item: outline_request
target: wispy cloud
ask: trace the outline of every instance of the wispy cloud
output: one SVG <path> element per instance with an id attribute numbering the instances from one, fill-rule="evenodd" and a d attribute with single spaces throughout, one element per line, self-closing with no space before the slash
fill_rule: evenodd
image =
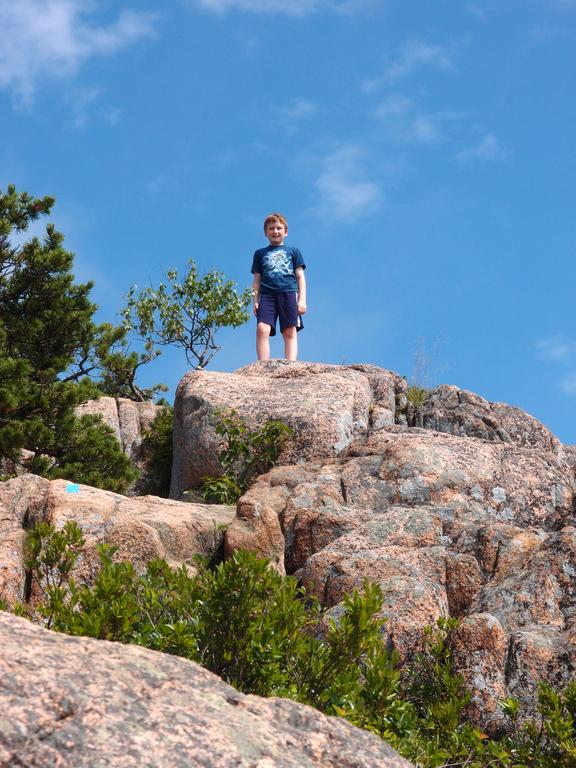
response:
<path id="1" fill-rule="evenodd" d="M 287 101 L 285 104 L 271 106 L 269 123 L 275 130 L 279 129 L 288 134 L 293 134 L 305 123 L 309 121 L 317 115 L 319 111 L 318 105 L 314 102 L 306 98 L 298 97 Z"/>
<path id="2" fill-rule="evenodd" d="M 287 120 L 300 120 L 310 118 L 317 114 L 318 110 L 317 104 L 305 98 L 294 98 L 285 105 L 273 107 L 273 111 L 279 118 Z"/>
<path id="3" fill-rule="evenodd" d="M 561 337 L 556 337 L 537 341 L 536 346 L 540 356 L 544 359 L 556 362 L 568 364 L 576 363 L 576 342 L 568 341 Z"/>
<path id="4" fill-rule="evenodd" d="M 498 138 L 491 132 L 485 132 L 473 145 L 458 152 L 454 155 L 455 160 L 462 164 L 475 161 L 486 162 L 504 161 L 509 158 L 509 153 L 503 146 Z"/>
<path id="5" fill-rule="evenodd" d="M 340 13 L 350 13 L 363 8 L 370 4 L 374 0 L 188 0 L 188 4 L 198 6 L 212 12 L 222 14 L 231 11 L 251 12 L 261 14 L 278 14 L 296 17 L 303 17 L 319 11 L 330 11 Z"/>
<path id="6" fill-rule="evenodd" d="M 330 216 L 330 220 L 351 223 L 371 214 L 383 204 L 383 193 L 379 182 L 369 176 L 366 170 L 367 160 L 365 151 L 358 145 L 351 144 L 343 146 L 324 157 L 321 171 L 314 184 L 319 196 L 319 203 L 313 208 L 316 214 Z"/>
<path id="7" fill-rule="evenodd" d="M 122 118 L 122 110 L 108 103 L 103 102 L 103 90 L 98 87 L 74 87 L 67 90 L 64 98 L 71 114 L 72 124 L 75 129 L 83 129 L 87 123 L 96 120 L 110 127 L 114 127 L 120 123 Z"/>
<path id="8" fill-rule="evenodd" d="M 560 335 L 537 341 L 535 345 L 539 356 L 543 359 L 560 367 L 561 372 L 558 382 L 558 386 L 562 391 L 571 396 L 576 396 L 576 341 L 568 340 Z"/>
<path id="9" fill-rule="evenodd" d="M 485 9 L 481 7 L 478 3 L 469 3 L 467 7 L 468 12 L 475 17 L 480 21 L 484 23 L 487 21 L 488 15 Z"/>
<path id="10" fill-rule="evenodd" d="M 572 373 L 567 375 L 560 380 L 560 386 L 563 391 L 567 394 L 572 396 L 576 396 L 576 373 Z"/>
<path id="11" fill-rule="evenodd" d="M 435 112 L 422 110 L 414 101 L 401 94 L 392 94 L 379 103 L 374 111 L 374 115 L 382 125 L 387 138 L 397 143 L 434 146 L 445 138 L 450 126 L 460 123 L 467 115 L 449 110 L 442 110 Z"/>
<path id="12" fill-rule="evenodd" d="M 568 10 L 576 8 L 576 0 L 549 0 L 551 7 L 561 10 Z"/>
<path id="13" fill-rule="evenodd" d="M 77 0 L 0 0 L 0 28 L 2 32 L 2 42 L 0 46 L 0 88 L 8 89 L 24 101 L 30 101 L 40 80 L 47 78 L 59 78 L 74 75 L 83 63 L 94 56 L 111 54 L 143 38 L 153 35 L 153 22 L 155 17 L 151 14 L 126 10 L 121 12 L 115 21 L 107 25 L 91 22 L 96 8 L 96 3 Z"/>
<path id="14" fill-rule="evenodd" d="M 363 81 L 362 85 L 363 91 L 370 92 L 382 86 L 394 84 L 410 76 L 418 70 L 431 68 L 446 72 L 452 71 L 454 67 L 453 54 L 452 49 L 446 46 L 432 44 L 420 39 L 413 39 L 406 42 L 396 58 L 389 62 L 380 75 Z"/>

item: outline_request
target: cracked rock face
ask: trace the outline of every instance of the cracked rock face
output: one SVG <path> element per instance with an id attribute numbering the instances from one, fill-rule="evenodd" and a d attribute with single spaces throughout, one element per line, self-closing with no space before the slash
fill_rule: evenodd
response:
<path id="1" fill-rule="evenodd" d="M 125 398 L 116 398 L 104 396 L 96 400 L 91 400 L 77 407 L 76 412 L 78 416 L 85 414 L 99 415 L 105 424 L 111 428 L 121 445 L 124 452 L 131 458 L 136 461 L 141 458 L 139 450 L 142 442 L 142 435 L 150 426 L 161 407 L 149 402 L 135 402 Z"/>
<path id="2" fill-rule="evenodd" d="M 80 523 L 89 542 L 77 575 L 89 580 L 96 564 L 95 546 L 100 540 L 118 544 L 120 555 L 143 567 L 151 557 L 162 556 L 174 564 L 189 564 L 196 553 L 211 557 L 222 542 L 226 555 L 243 547 L 269 558 L 278 572 L 295 574 L 336 617 L 345 595 L 368 579 L 380 583 L 384 592 L 384 641 L 405 659 L 414 651 L 424 627 L 447 615 L 461 619 L 453 638 L 454 662 L 473 693 L 468 714 L 491 734 L 504 727 L 498 702 L 512 694 L 533 712 L 539 679 L 562 687 L 576 672 L 576 446 L 562 446 L 547 428 L 520 410 L 447 385 L 433 390 L 418 409 L 407 404 L 405 382 L 395 374 L 373 366 L 342 366 L 271 361 L 248 366 L 232 374 L 197 371 L 187 374 L 179 385 L 175 406 L 175 453 L 171 495 L 176 498 L 206 475 L 219 474 L 219 441 L 211 418 L 216 410 L 235 408 L 250 427 L 260 426 L 268 419 L 282 419 L 294 429 L 279 466 L 256 481 L 234 509 L 149 498 L 132 499 L 82 486 L 78 494 L 69 495 L 64 482 L 25 476 L 0 485 L 0 593 L 10 604 L 21 597 L 26 575 L 22 561 L 23 530 L 37 519 L 49 519 L 59 527 L 70 518 Z M 125 450 L 137 445 L 135 413 L 124 415 L 124 431 L 116 429 Z"/>
<path id="3" fill-rule="evenodd" d="M 196 556 L 211 559 L 222 546 L 223 529 L 234 518 L 234 508 L 222 505 L 208 505 L 179 502 L 152 496 L 134 498 L 62 480 L 51 481 L 32 475 L 26 475 L 0 484 L 0 596 L 10 604 L 23 599 L 26 577 L 23 556 L 23 547 L 26 529 L 42 519 L 61 529 L 67 521 L 75 521 L 81 526 L 86 543 L 74 574 L 76 579 L 90 581 L 98 566 L 97 543 L 109 543 L 119 548 L 114 559 L 130 559 L 138 570 L 143 570 L 151 559 L 164 558 L 173 566 L 185 565 L 193 571 Z"/>
<path id="4" fill-rule="evenodd" d="M 220 474 L 218 455 L 221 446 L 210 417 L 218 410 L 235 409 L 251 428 L 263 425 L 268 419 L 280 419 L 292 428 L 293 434 L 283 453 L 282 462 L 293 463 L 340 455 L 356 442 L 364 442 L 372 431 L 394 424 L 397 398 L 406 388 L 405 380 L 393 373 L 370 365 L 344 366 L 299 362 L 269 361 L 252 364 L 231 374 L 202 371 L 189 372 L 182 380 L 176 392 L 174 430 L 174 462 L 172 475 L 171 498 L 179 498 L 184 490 L 196 487 L 203 476 Z"/>
<path id="5" fill-rule="evenodd" d="M 340 719 L 325 716 L 311 708 L 285 699 L 265 699 L 241 694 L 214 675 L 190 661 L 136 647 L 49 632 L 20 618 L 0 612 L 0 711 L 11 715 L 0 720 L 0 765 L 43 768 L 53 766 L 129 768 L 133 767 L 180 768 L 203 766 L 214 768 L 308 768 L 330 766 L 337 768 L 408 768 L 412 766 L 379 738 Z"/>
<path id="6" fill-rule="evenodd" d="M 141 473 L 140 477 L 135 480 L 128 491 L 128 495 L 135 496 L 143 493 L 149 479 L 149 458 L 144 454 L 143 445 L 143 438 L 162 406 L 158 406 L 151 402 L 135 402 L 125 398 L 116 398 L 104 396 L 96 400 L 87 401 L 76 408 L 76 414 L 80 416 L 85 414 L 98 415 L 106 425 L 111 428 L 126 455 L 131 459 Z"/>
<path id="7" fill-rule="evenodd" d="M 472 436 L 495 442 L 513 443 L 520 446 L 554 451 L 560 447 L 560 443 L 550 430 L 534 418 L 520 409 L 503 403 L 492 403 L 474 393 L 449 385 L 443 385 L 430 391 L 424 401 L 415 411 L 410 421 L 411 425 L 462 436 Z"/>
<path id="8" fill-rule="evenodd" d="M 385 595 L 385 641 L 405 658 L 414 650 L 424 627 L 441 617 L 455 616 L 463 620 L 455 640 L 457 667 L 474 692 L 469 713 L 490 732 L 502 727 L 498 701 L 510 694 L 520 699 L 529 709 L 534 707 L 537 680 L 567 681 L 576 669 L 576 531 L 574 471 L 562 453 L 423 430 L 401 432 L 377 431 L 347 457 L 276 468 L 258 480 L 239 502 L 237 515 L 226 534 L 225 549 L 249 548 L 271 557 L 279 571 L 296 574 L 327 607 L 339 606 L 345 595 L 368 579 L 380 583 Z"/>

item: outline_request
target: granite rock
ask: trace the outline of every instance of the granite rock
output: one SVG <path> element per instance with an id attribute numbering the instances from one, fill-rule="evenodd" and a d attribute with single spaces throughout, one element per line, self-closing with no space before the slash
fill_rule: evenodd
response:
<path id="1" fill-rule="evenodd" d="M 175 403 L 174 438 L 174 459 L 170 497 L 179 498 L 185 490 L 196 487 L 204 476 L 220 474 L 218 455 L 221 445 L 215 432 L 212 418 L 215 411 L 235 409 L 250 427 L 255 428 L 272 419 L 278 419 L 289 425 L 293 431 L 292 439 L 288 441 L 281 458 L 281 463 L 294 463 L 340 455 L 354 443 L 363 443 L 370 434 L 395 423 L 396 396 L 407 388 L 404 380 L 392 372 L 370 365 L 328 365 L 302 362 L 269 361 L 252 364 L 231 374 L 205 371 L 192 371 L 185 375 L 177 389 Z"/>
<path id="2" fill-rule="evenodd" d="M 162 407 L 150 402 L 137 402 L 124 398 L 116 398 L 104 396 L 96 400 L 87 401 L 76 408 L 76 415 L 91 414 L 99 416 L 105 424 L 111 428 L 123 450 L 139 471 L 140 475 L 131 485 L 126 494 L 132 496 L 138 496 L 145 492 L 151 481 L 153 486 L 155 480 L 151 472 L 149 458 L 146 454 L 144 439 L 145 433 L 150 427 L 154 419 Z"/>
<path id="3" fill-rule="evenodd" d="M 241 694 L 214 675 L 191 661 L 137 647 L 63 635 L 48 631 L 19 618 L 0 612 L 0 711 L 10 716 L 0 718 L 0 766 L 95 768 L 141 768 L 189 768 L 195 766 L 217 768 L 312 768 L 316 766 L 339 768 L 408 768 L 412 766 L 379 738 L 340 719 L 325 716 L 311 708 L 285 699 L 265 699 Z"/>
<path id="4" fill-rule="evenodd" d="M 406 660 L 414 652 L 424 628 L 441 617 L 454 616 L 462 620 L 457 647 L 458 668 L 472 689 L 471 715 L 491 733 L 503 727 L 498 702 L 507 695 L 516 695 L 530 712 L 534 710 L 537 677 L 554 681 L 565 678 L 576 666 L 576 564 L 576 491 L 573 468 L 562 450 L 546 450 L 419 429 L 373 431 L 362 445 L 351 446 L 347 456 L 275 468 L 258 480 L 239 502 L 238 509 L 251 509 L 249 531 L 239 513 L 224 536 L 227 553 L 239 546 L 272 556 L 278 570 L 294 573 L 325 606 L 336 611 L 347 593 L 362 586 L 365 579 L 380 583 L 385 594 L 383 640 Z M 536 647 L 545 665 L 532 664 L 528 647 Z"/>
<path id="5" fill-rule="evenodd" d="M 411 425 L 456 435 L 476 437 L 491 441 L 509 443 L 524 447 L 536 448 L 549 451 L 560 449 L 560 443 L 550 430 L 537 420 L 519 408 L 503 403 L 493 403 L 472 392 L 450 385 L 442 385 L 430 391 L 420 406 L 416 408 L 409 421 Z"/>
<path id="6" fill-rule="evenodd" d="M 223 542 L 224 529 L 234 517 L 234 508 L 222 505 L 209 505 L 180 502 L 152 496 L 132 498 L 63 480 L 51 481 L 29 474 L 0 484 L 0 596 L 10 604 L 24 597 L 26 575 L 23 559 L 23 544 L 26 530 L 39 520 L 49 521 L 59 530 L 68 521 L 75 521 L 81 526 L 86 542 L 74 574 L 77 579 L 90 582 L 98 566 L 97 543 L 108 543 L 117 547 L 116 559 L 130 559 L 141 572 L 152 558 L 165 558 L 171 566 L 184 565 L 194 572 L 196 557 L 210 559 L 219 555 Z"/>

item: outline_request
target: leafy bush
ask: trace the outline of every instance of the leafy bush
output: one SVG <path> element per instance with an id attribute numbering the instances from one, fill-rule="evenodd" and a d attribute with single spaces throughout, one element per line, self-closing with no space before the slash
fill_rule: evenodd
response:
<path id="1" fill-rule="evenodd" d="M 356 591 L 345 599 L 342 611 L 327 622 L 317 601 L 306 596 L 293 577 L 283 578 L 250 552 L 237 552 L 230 560 L 191 578 L 185 568 L 173 569 L 160 559 L 149 564 L 145 573 L 139 576 L 130 563 L 114 561 L 114 547 L 100 546 L 100 569 L 92 585 L 78 585 L 69 577 L 84 542 L 78 525 L 68 522 L 61 532 L 42 522 L 28 534 L 27 565 L 43 593 L 35 608 L 19 606 L 18 612 L 41 617 L 51 628 L 68 633 L 133 643 L 196 660 L 244 692 L 289 697 L 314 706 L 328 714 L 338 714 L 386 739 L 402 754 L 422 768 L 573 768 L 576 764 L 576 682 L 571 682 L 562 693 L 542 684 L 539 691 L 539 719 L 519 726 L 519 705 L 512 699 L 501 704 L 511 722 L 511 734 L 499 740 L 491 739 L 462 717 L 469 697 L 459 676 L 453 673 L 449 639 L 456 620 L 442 620 L 424 633 L 421 651 L 402 670 L 384 647 L 381 639 L 383 594 L 378 586 L 365 583 L 362 595 Z"/>
<path id="2" fill-rule="evenodd" d="M 157 288 L 149 287 L 139 292 L 135 285 L 131 288 L 127 298 L 127 305 L 122 311 L 126 328 L 137 332 L 147 343 L 147 351 L 152 352 L 154 345 L 175 346 L 184 350 L 188 363 L 202 370 L 220 349 L 216 341 L 216 333 L 223 327 L 238 327 L 247 322 L 250 316 L 246 310 L 252 298 L 248 289 L 239 294 L 233 281 L 226 280 L 223 274 L 213 270 L 201 277 L 194 261 L 190 259 L 187 273 L 181 281 L 175 268 L 166 273 L 167 283 L 160 283 Z"/>
<path id="3" fill-rule="evenodd" d="M 95 487 L 122 493 L 138 476 L 138 472 L 122 449 L 112 429 L 101 420 L 100 416 L 93 414 L 84 414 L 79 417 L 73 417 L 72 427 L 66 434 L 66 439 L 59 440 L 52 450 L 51 460 L 56 459 L 56 464 L 48 463 L 40 473 L 51 479 L 64 478 Z M 42 470 L 43 457 L 36 457 L 30 464 L 31 471 Z"/>
<path id="4" fill-rule="evenodd" d="M 142 450 L 147 459 L 147 470 L 149 479 L 142 493 L 151 493 L 163 497 L 169 497 L 173 456 L 173 408 L 165 405 L 156 415 L 149 428 L 143 435 Z"/>
<path id="5" fill-rule="evenodd" d="M 214 415 L 216 435 L 224 438 L 225 444 L 219 455 L 219 459 L 224 473 L 218 477 L 205 477 L 200 488 L 201 498 L 210 503 L 234 504 L 258 475 L 263 474 L 276 464 L 285 441 L 293 433 L 289 426 L 278 420 L 269 420 L 259 429 L 251 430 L 235 410 L 227 412 L 218 412 Z"/>
<path id="6" fill-rule="evenodd" d="M 406 391 L 406 396 L 410 404 L 416 408 L 421 406 L 430 390 L 423 387 L 418 386 L 414 385 L 410 385 Z"/>

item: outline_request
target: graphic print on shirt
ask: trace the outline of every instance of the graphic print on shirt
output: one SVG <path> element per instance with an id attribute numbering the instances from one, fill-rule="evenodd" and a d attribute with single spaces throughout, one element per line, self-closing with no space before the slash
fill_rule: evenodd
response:
<path id="1" fill-rule="evenodd" d="M 264 271 L 273 276 L 281 276 L 288 277 L 293 275 L 293 263 L 292 258 L 285 249 L 281 248 L 270 252 L 264 255 L 263 262 Z"/>

